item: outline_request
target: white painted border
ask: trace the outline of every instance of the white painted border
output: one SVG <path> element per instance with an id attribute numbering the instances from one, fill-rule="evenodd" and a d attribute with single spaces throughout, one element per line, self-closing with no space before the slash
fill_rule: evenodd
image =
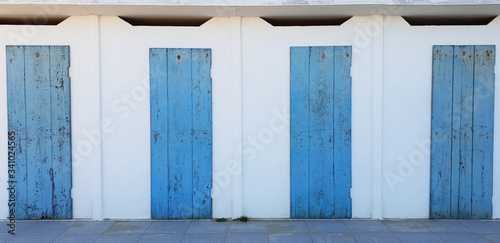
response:
<path id="1" fill-rule="evenodd" d="M 92 148 L 88 155 L 79 157 L 77 153 L 80 142 L 86 140 L 84 131 L 90 131 L 99 127 L 99 80 L 89 75 L 92 71 L 90 64 L 92 58 L 90 54 L 94 47 L 89 44 L 89 26 L 90 16 L 69 17 L 57 26 L 0 26 L 0 67 L 6 67 L 5 45 L 70 45 L 71 115 L 73 160 L 73 176 L 72 180 L 73 214 L 74 218 L 92 218 L 92 190 L 91 181 L 93 170 L 92 164 L 99 163 L 100 157 L 99 147 Z M 0 138 L 7 138 L 6 68 L 0 68 L 0 96 L 2 100 L 0 107 Z M 0 156 L 2 163 L 0 167 L 0 184 L 1 188 L 7 188 L 7 168 L 6 139 L 0 139 Z M 1 189 L 0 194 L 0 218 L 6 218 L 8 214 L 7 198 L 8 194 L 6 189 Z M 79 147 L 86 155 L 88 146 Z M 100 143 L 98 137 L 95 143 Z"/>
<path id="2" fill-rule="evenodd" d="M 496 18 L 493 22 L 486 26 L 410 26 L 400 17 L 385 17 L 384 64 L 384 83 L 383 118 L 384 122 L 383 153 L 383 217 L 388 218 L 429 218 L 430 172 L 430 163 L 429 150 L 431 114 L 432 50 L 433 45 L 496 45 L 497 50 L 496 59 L 495 118 L 494 153 L 493 218 L 500 218 L 500 153 L 500 133 L 500 94 L 498 89 L 500 56 L 498 52 L 500 45 L 500 18 Z M 386 177 L 390 175 L 400 176 L 401 181 L 396 183 L 393 190 Z"/>

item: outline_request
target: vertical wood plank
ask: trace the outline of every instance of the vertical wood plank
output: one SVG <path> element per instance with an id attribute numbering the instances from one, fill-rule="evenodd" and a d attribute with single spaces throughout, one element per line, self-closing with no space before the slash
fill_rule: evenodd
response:
<path id="1" fill-rule="evenodd" d="M 193 204 L 192 198 L 193 178 L 192 180 L 193 156 L 192 128 L 193 122 L 192 117 L 193 113 L 192 106 L 191 49 L 169 49 L 167 58 L 168 62 L 168 69 L 167 73 L 168 81 L 168 144 L 169 148 L 168 152 L 169 168 L 169 218 L 192 218 Z"/>
<path id="2" fill-rule="evenodd" d="M 310 98 L 309 115 L 310 136 L 309 147 L 310 152 L 309 157 L 310 168 L 309 172 L 310 184 L 310 218 L 333 218 L 333 198 L 334 194 L 333 187 L 333 89 L 333 83 L 334 65 L 333 63 L 334 47 L 311 47 L 310 56 L 310 79 L 309 94 Z"/>
<path id="3" fill-rule="evenodd" d="M 53 214 L 52 219 L 68 219 L 72 218 L 72 207 L 71 190 L 72 182 L 71 177 L 72 173 L 71 166 L 71 113 L 69 69 L 69 46 L 50 46 L 50 95 L 51 105 L 50 103 L 52 121 L 51 128 L 51 139 L 52 163 L 47 163 L 51 168 L 52 192 L 52 201 L 51 205 Z"/>
<path id="4" fill-rule="evenodd" d="M 452 112 L 452 105 L 453 63 L 453 46 L 434 46 L 433 53 L 433 83 L 432 94 L 431 143 L 431 184 L 430 207 L 430 218 L 450 218 L 450 207 L 451 193 L 450 188 L 451 178 L 450 174 L 451 166 L 451 140 Z"/>
<path id="5" fill-rule="evenodd" d="M 16 186 L 16 206 L 8 209 L 15 209 L 16 213 L 16 219 L 26 219 L 27 211 L 27 172 L 26 137 L 26 97 L 25 93 L 24 46 L 6 46 L 6 57 L 7 91 L 8 127 L 8 132 L 15 132 L 15 149 L 11 152 L 14 152 L 16 165 L 15 169 L 15 183 L 11 184 Z"/>
<path id="6" fill-rule="evenodd" d="M 167 104 L 168 100 L 167 89 L 167 49 L 153 48 L 150 51 L 150 79 L 151 131 L 151 217 L 154 219 L 168 218 L 168 211 L 169 193 L 168 180 L 169 176 L 168 171 L 168 136 L 167 132 L 168 126 L 168 108 Z"/>
<path id="7" fill-rule="evenodd" d="M 193 175 L 193 218 L 211 218 L 212 199 L 210 194 L 212 186 L 212 93 L 212 85 L 210 76 L 211 60 L 211 53 L 210 49 L 192 49 L 192 85 L 193 137 Z"/>
<path id="8" fill-rule="evenodd" d="M 309 47 L 291 47 L 290 50 L 290 139 L 291 187 L 291 218 L 309 218 L 309 67 Z"/>
<path id="9" fill-rule="evenodd" d="M 449 218 L 458 218 L 459 185 L 459 174 L 460 152 L 460 142 L 461 106 L 461 95 L 462 79 L 460 76 L 462 65 L 461 59 L 457 57 L 459 52 L 458 47 L 453 47 L 453 74 L 452 89 L 451 126 L 451 154 L 450 177 L 450 213 Z"/>
<path id="10" fill-rule="evenodd" d="M 334 78 L 333 125 L 334 123 L 333 145 L 334 191 L 334 218 L 351 218 L 351 200 L 350 196 L 351 180 L 351 77 L 350 73 L 352 50 L 351 46 L 335 46 L 334 67 Z"/>
<path id="11" fill-rule="evenodd" d="M 52 206 L 47 202 L 52 202 L 51 168 L 51 142 L 51 137 L 50 74 L 49 47 L 45 46 L 25 46 L 25 53 L 26 106 L 27 130 L 27 146 L 28 182 L 28 211 L 27 218 L 32 219 L 40 219 L 47 216 L 52 213 Z"/>
<path id="12" fill-rule="evenodd" d="M 472 217 L 475 219 L 490 219 L 492 215 L 493 166 L 493 139 L 494 117 L 494 86 L 495 80 L 494 76 L 495 50 L 495 46 L 475 46 L 474 85 L 473 138 L 473 161 L 472 176 L 473 180 L 472 189 Z"/>
<path id="13" fill-rule="evenodd" d="M 472 163 L 472 118 L 473 102 L 474 46 L 455 46 L 454 76 L 454 83 L 461 82 L 460 92 L 460 96 L 455 95 L 454 90 L 454 99 L 459 99 L 460 101 L 454 102 L 454 112 L 456 109 L 455 104 L 460 104 L 459 110 L 460 116 L 458 117 L 460 120 L 459 124 L 455 124 L 456 117 L 454 114 L 454 130 L 458 126 L 459 131 L 454 134 L 459 139 L 453 140 L 459 144 L 453 148 L 459 150 L 459 154 L 458 161 L 453 158 L 454 173 L 457 172 L 456 168 L 458 167 L 458 200 L 457 205 L 459 214 L 452 218 L 471 219 L 471 203 L 472 181 L 471 173 Z M 456 156 L 455 150 L 453 155 Z"/>

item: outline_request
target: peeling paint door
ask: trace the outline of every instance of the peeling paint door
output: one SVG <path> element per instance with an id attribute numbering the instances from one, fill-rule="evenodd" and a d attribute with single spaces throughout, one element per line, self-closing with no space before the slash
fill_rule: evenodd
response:
<path id="1" fill-rule="evenodd" d="M 151 150 L 151 218 L 156 219 L 175 219 L 212 218 L 212 201 L 211 197 L 212 177 L 212 86 L 210 74 L 211 64 L 211 49 L 195 49 L 151 48 L 150 53 Z"/>
<path id="2" fill-rule="evenodd" d="M 351 63 L 351 46 L 338 46 L 334 47 L 291 47 L 290 86 L 291 116 L 290 127 L 291 193 L 291 218 L 351 218 L 351 200 L 350 196 L 351 180 L 351 79 L 350 75 Z"/>
<path id="3" fill-rule="evenodd" d="M 494 108 L 494 82 L 495 46 L 434 46 L 433 54 L 432 121 L 431 148 L 431 171 L 430 218 L 437 219 L 488 219 L 492 217 L 493 168 L 493 138 Z"/>
<path id="4" fill-rule="evenodd" d="M 70 107 L 69 48 L 68 46 L 6 46 L 7 68 L 8 123 L 9 137 L 13 136 L 15 143 L 9 147 L 9 151 L 13 152 L 15 164 L 9 164 L 9 176 L 14 175 L 8 186 L 15 188 L 15 205 L 10 205 L 10 210 L 15 209 L 16 219 L 67 219 L 72 218 L 71 179 L 71 122 Z"/>

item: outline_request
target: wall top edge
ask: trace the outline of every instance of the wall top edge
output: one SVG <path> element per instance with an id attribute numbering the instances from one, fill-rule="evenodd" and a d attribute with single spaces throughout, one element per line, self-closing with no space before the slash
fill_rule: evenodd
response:
<path id="1" fill-rule="evenodd" d="M 0 0 L 0 5 L 70 5 L 93 6 L 210 6 L 233 7 L 254 7 L 277 6 L 347 6 L 351 5 L 356 6 L 362 5 L 363 6 L 379 5 L 386 6 L 431 6 L 436 5 L 440 6 L 457 5 L 483 5 L 500 4 L 500 0 L 282 0 L 278 1 L 262 0 L 214 0 L 210 1 L 202 0 L 144 0 L 140 1 L 134 0 L 49 0 L 27 0 L 23 1 L 15 0 Z"/>

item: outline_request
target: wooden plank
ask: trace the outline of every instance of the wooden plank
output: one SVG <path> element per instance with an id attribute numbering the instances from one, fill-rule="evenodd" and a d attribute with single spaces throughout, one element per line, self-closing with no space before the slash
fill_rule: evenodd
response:
<path id="1" fill-rule="evenodd" d="M 193 113 L 192 108 L 191 53 L 191 49 L 169 49 L 167 54 L 168 66 L 168 117 L 168 144 L 169 148 L 168 152 L 169 168 L 169 218 L 175 219 L 180 218 L 192 218 L 192 187 L 193 183 L 192 178 L 192 157 L 192 117 Z"/>
<path id="2" fill-rule="evenodd" d="M 458 188 L 458 213 L 457 217 L 461 219 L 471 219 L 471 203 L 472 181 L 471 171 L 472 165 L 472 118 L 473 102 L 474 46 L 455 46 L 454 82 L 458 84 L 458 79 L 461 84 L 460 91 L 460 96 L 453 95 L 457 97 L 460 105 L 459 109 L 460 116 L 458 117 L 460 120 L 459 125 L 459 132 L 455 135 L 460 138 L 455 142 L 458 142 L 459 157 L 458 161 L 453 161 L 455 168 L 458 167 Z M 454 111 L 457 103 L 454 101 Z M 454 128 L 457 126 L 454 122 Z M 456 174 L 457 171 L 453 170 Z"/>
<path id="3" fill-rule="evenodd" d="M 150 89 L 151 145 L 151 217 L 154 219 L 168 219 L 168 213 L 169 191 L 168 182 L 169 175 L 168 172 L 168 138 L 167 134 L 168 124 L 168 114 L 167 75 L 167 50 L 163 48 L 152 48 L 150 51 Z"/>
<path id="4" fill-rule="evenodd" d="M 16 213 L 15 214 L 16 219 L 26 219 L 27 211 L 27 175 L 26 140 L 26 104 L 24 62 L 24 46 L 6 46 L 6 53 L 7 95 L 8 125 L 8 132 L 15 132 L 15 149 L 8 151 L 14 153 L 16 166 L 15 167 L 15 178 L 12 179 L 17 183 L 10 183 L 15 185 L 16 189 L 16 202 L 15 207 L 9 207 L 9 209 L 15 208 Z"/>
<path id="5" fill-rule="evenodd" d="M 335 46 L 334 67 L 334 81 L 333 122 L 334 126 L 333 141 L 333 150 L 334 200 L 334 218 L 351 218 L 351 200 L 350 196 L 351 180 L 351 77 L 350 72 L 351 66 L 352 48 L 349 46 Z"/>
<path id="6" fill-rule="evenodd" d="M 193 218 L 211 218 L 212 201 L 211 197 L 212 177 L 212 84 L 210 76 L 211 62 L 211 49 L 192 49 L 192 83 L 193 139 L 193 175 Z"/>
<path id="7" fill-rule="evenodd" d="M 72 218 L 72 208 L 71 189 L 72 185 L 71 154 L 71 111 L 69 65 L 69 46 L 50 46 L 50 105 L 52 121 L 51 128 L 51 147 L 52 163 L 47 164 L 51 169 L 52 192 L 51 210 L 53 214 L 50 218 L 55 219 L 68 219 Z"/>
<path id="8" fill-rule="evenodd" d="M 310 98 L 309 115 L 310 136 L 309 147 L 310 152 L 309 157 L 310 168 L 309 172 L 310 184 L 310 218 L 333 218 L 333 198 L 334 194 L 333 187 L 333 83 L 334 65 L 333 63 L 334 47 L 311 47 L 310 56 L 310 77 L 309 94 Z"/>
<path id="9" fill-rule="evenodd" d="M 453 71 L 452 94 L 452 115 L 451 128 L 452 126 L 451 135 L 451 154 L 450 177 L 450 213 L 449 218 L 458 219 L 459 191 L 459 174 L 460 152 L 460 143 L 461 103 L 461 96 L 462 78 L 460 77 L 462 66 L 461 58 L 458 57 L 458 53 L 460 52 L 459 47 L 453 47 Z"/>
<path id="10" fill-rule="evenodd" d="M 290 139 L 291 187 L 291 218 L 309 218 L 309 67 L 309 47 L 291 47 L 290 50 Z"/>
<path id="11" fill-rule="evenodd" d="M 27 219 L 40 219 L 53 214 L 51 205 L 52 199 L 51 170 L 51 141 L 50 90 L 50 73 L 49 50 L 49 46 L 25 46 L 25 70 L 26 90 L 27 142 L 28 190 L 28 197 L 27 204 L 28 206 Z"/>
<path id="12" fill-rule="evenodd" d="M 453 56 L 453 46 L 434 46 L 433 53 L 433 76 L 432 99 L 431 138 L 431 184 L 430 207 L 430 218 L 450 218 L 450 207 L 451 193 L 450 188 L 451 178 L 450 174 L 451 166 L 451 145 L 452 107 Z"/>
<path id="13" fill-rule="evenodd" d="M 495 46 L 475 46 L 474 85 L 474 104 L 473 127 L 473 161 L 472 176 L 473 180 L 472 189 L 472 218 L 477 219 L 488 219 L 492 217 L 493 165 L 493 144 L 494 112 L 494 86 L 495 80 L 494 75 L 495 53 Z"/>

